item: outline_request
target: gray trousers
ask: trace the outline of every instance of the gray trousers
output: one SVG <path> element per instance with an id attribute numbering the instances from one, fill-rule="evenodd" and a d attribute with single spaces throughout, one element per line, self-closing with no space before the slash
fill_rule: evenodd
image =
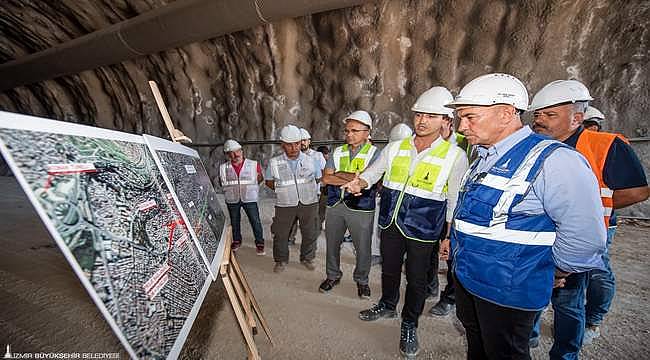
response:
<path id="1" fill-rule="evenodd" d="M 343 274 L 340 268 L 340 250 L 342 241 L 346 231 L 349 230 L 353 244 L 356 250 L 356 263 L 353 275 L 353 280 L 358 283 L 364 285 L 368 285 L 368 276 L 371 264 L 371 243 L 373 228 L 374 211 L 358 211 L 347 208 L 342 202 L 332 207 L 328 207 L 326 211 L 326 228 L 325 230 L 327 242 L 326 263 L 326 274 L 328 279 L 334 280 L 340 278 Z"/>
<path id="2" fill-rule="evenodd" d="M 318 223 L 318 202 L 310 205 L 306 205 L 300 204 L 293 207 L 275 207 L 275 212 L 271 228 L 273 235 L 273 255 L 275 262 L 289 262 L 289 249 L 288 242 L 292 225 L 298 218 L 302 237 L 300 252 L 300 261 L 306 260 L 310 261 L 314 259 L 316 254 L 317 244 L 316 240 L 320 231 L 320 226 Z"/>

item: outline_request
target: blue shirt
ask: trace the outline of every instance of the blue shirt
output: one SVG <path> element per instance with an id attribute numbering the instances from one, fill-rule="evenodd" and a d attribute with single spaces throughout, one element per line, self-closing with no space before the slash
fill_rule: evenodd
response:
<path id="1" fill-rule="evenodd" d="M 299 156 L 295 159 L 290 159 L 284 155 L 284 156 L 288 163 L 295 176 L 297 165 L 299 160 L 302 159 L 309 158 L 304 153 L 300 152 Z M 315 158 L 311 158 L 313 162 L 315 171 L 314 172 L 315 179 L 319 180 L 322 176 L 322 171 L 320 167 L 321 165 Z M 266 167 L 265 174 L 265 180 L 271 181 L 275 180 L 272 174 L 270 165 Z"/>
<path id="2" fill-rule="evenodd" d="M 603 224 L 603 210 L 598 183 L 585 158 L 576 151 L 565 148 L 559 148 L 551 153 L 543 164 L 542 169 L 532 184 L 532 190 L 512 210 L 519 212 L 537 213 L 546 212 L 556 225 L 556 239 L 552 249 L 555 266 L 566 272 L 582 272 L 597 268 L 603 268 L 602 255 L 605 249 L 606 239 L 606 230 Z M 527 125 L 489 148 L 478 147 L 478 163 L 474 173 L 486 172 L 509 150 L 517 143 L 531 134 L 532 130 Z"/>

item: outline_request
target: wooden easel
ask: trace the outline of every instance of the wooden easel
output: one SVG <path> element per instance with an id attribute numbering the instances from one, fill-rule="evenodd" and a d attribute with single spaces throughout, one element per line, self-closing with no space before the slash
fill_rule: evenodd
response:
<path id="1" fill-rule="evenodd" d="M 261 359 L 253 337 L 258 332 L 255 317 L 256 316 L 270 343 L 274 345 L 270 330 L 257 301 L 236 259 L 235 254 L 231 251 L 232 235 L 232 231 L 229 225 L 226 234 L 224 257 L 223 257 L 220 268 L 220 274 L 243 335 L 247 344 L 248 350 L 248 359 Z"/>
<path id="2" fill-rule="evenodd" d="M 220 264 L 219 272 L 228 296 L 229 301 L 233 309 L 246 343 L 248 352 L 248 359 L 256 360 L 260 360 L 261 358 L 253 337 L 258 333 L 257 327 L 256 316 L 259 321 L 271 345 L 274 345 L 270 330 L 259 305 L 250 287 L 246 278 L 241 269 L 231 248 L 232 240 L 232 229 L 230 225 L 226 229 L 223 259 Z M 172 141 L 177 142 L 191 142 L 191 139 L 186 136 L 179 130 L 174 127 L 156 83 L 153 81 L 148 81 L 157 104 L 171 137 Z"/>

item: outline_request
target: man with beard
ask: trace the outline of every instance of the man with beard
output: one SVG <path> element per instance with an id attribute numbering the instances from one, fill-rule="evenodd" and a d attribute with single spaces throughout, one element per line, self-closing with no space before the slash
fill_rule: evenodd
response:
<path id="1" fill-rule="evenodd" d="M 344 185 L 344 189 L 354 194 L 359 194 L 379 181 L 383 177 L 383 185 L 380 206 L 379 225 L 381 229 L 382 283 L 382 297 L 376 305 L 359 313 L 360 320 L 369 321 L 395 317 L 399 294 L 402 267 L 406 253 L 406 275 L 407 283 L 404 307 L 403 307 L 399 350 L 405 356 L 414 357 L 419 349 L 417 334 L 418 320 L 423 310 L 427 289 L 427 271 L 431 265 L 431 256 L 439 240 L 444 224 L 451 221 L 457 197 L 459 183 L 469 164 L 461 149 L 442 139 L 440 135 L 441 127 L 446 118 L 452 116 L 453 111 L 443 106 L 453 99 L 451 94 L 445 87 L 433 87 L 422 94 L 413 106 L 415 136 L 391 143 L 384 148 L 378 160 L 352 181 Z"/>

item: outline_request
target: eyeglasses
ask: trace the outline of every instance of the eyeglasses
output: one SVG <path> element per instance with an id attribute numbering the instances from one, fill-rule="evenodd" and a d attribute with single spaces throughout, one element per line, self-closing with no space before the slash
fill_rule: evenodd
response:
<path id="1" fill-rule="evenodd" d="M 344 129 L 343 132 L 344 134 L 348 134 L 352 133 L 354 134 L 365 131 L 369 131 L 369 129 Z"/>

